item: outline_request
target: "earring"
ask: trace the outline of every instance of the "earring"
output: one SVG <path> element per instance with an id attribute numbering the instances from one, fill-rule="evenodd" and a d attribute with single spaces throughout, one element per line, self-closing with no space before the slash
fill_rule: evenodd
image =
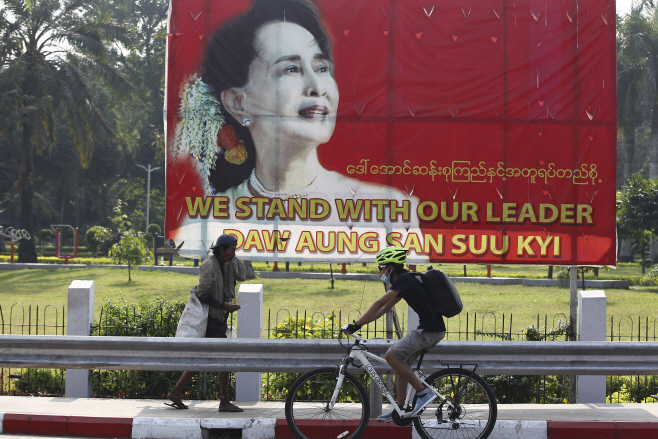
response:
<path id="1" fill-rule="evenodd" d="M 242 122 L 243 127 L 244 126 L 248 126 L 247 127 L 251 125 L 251 120 L 247 117 L 245 117 Z"/>

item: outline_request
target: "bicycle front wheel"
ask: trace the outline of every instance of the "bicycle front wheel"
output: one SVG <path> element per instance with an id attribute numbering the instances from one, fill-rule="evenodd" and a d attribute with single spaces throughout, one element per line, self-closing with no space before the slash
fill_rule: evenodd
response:
<path id="1" fill-rule="evenodd" d="M 423 412 L 421 416 L 413 418 L 415 428 L 423 439 L 486 439 L 493 429 L 497 415 L 497 405 L 493 391 L 483 379 L 471 371 L 459 368 L 449 368 L 433 373 L 425 381 L 447 399 L 443 401 L 437 397 Z"/>
<path id="2" fill-rule="evenodd" d="M 285 406 L 285 411 L 287 423 L 294 436 L 298 439 L 356 439 L 360 437 L 367 426 L 370 414 L 369 399 L 366 391 L 362 384 L 350 373 L 345 372 L 344 379 L 335 405 L 330 409 L 329 404 L 338 382 L 337 368 L 328 367 L 313 370 L 303 375 L 294 382 L 288 393 Z"/>

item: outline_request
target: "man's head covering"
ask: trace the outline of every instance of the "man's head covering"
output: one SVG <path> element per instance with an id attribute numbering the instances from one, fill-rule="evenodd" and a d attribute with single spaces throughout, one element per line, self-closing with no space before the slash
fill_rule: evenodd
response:
<path id="1" fill-rule="evenodd" d="M 234 235 L 224 234 L 218 237 L 214 245 L 211 246 L 210 249 L 214 249 L 220 246 L 225 245 L 236 245 L 237 247 L 237 239 Z"/>

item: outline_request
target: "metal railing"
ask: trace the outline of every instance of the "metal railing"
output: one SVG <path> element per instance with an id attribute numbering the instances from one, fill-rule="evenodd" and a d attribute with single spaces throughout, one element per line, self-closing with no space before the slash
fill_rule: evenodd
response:
<path id="1" fill-rule="evenodd" d="M 358 310 L 346 311 L 336 310 L 325 313 L 281 309 L 266 311 L 263 321 L 263 338 L 333 338 L 337 336 L 339 323 L 358 318 L 360 314 Z M 446 339 L 438 346 L 445 346 L 446 341 L 457 340 L 465 341 L 522 340 L 532 339 L 526 331 L 529 327 L 527 320 L 520 321 L 513 313 L 465 313 L 445 321 L 448 329 Z M 92 377 L 94 384 L 94 395 L 100 397 L 159 398 L 174 384 L 180 375 L 176 372 L 124 370 L 94 370 Z M 149 329 L 145 327 L 137 305 L 126 305 L 125 309 L 112 313 L 109 307 L 104 306 L 92 333 L 96 335 L 111 336 L 138 335 L 173 336 L 178 318 L 177 311 L 166 303 L 163 309 L 154 310 Z M 66 307 L 24 305 L 17 303 L 10 306 L 0 307 L 0 334 L 65 334 Z M 562 375 L 536 376 L 529 378 L 524 370 L 524 376 L 503 375 L 494 377 L 499 388 L 508 390 L 509 402 L 561 402 L 568 393 L 568 378 Z M 32 369 L 13 367 L 0 367 L 0 394 L 29 395 L 63 395 L 65 372 L 60 369 Z M 658 341 L 656 330 L 658 318 L 641 316 L 608 316 L 608 339 L 612 341 Z M 628 402 L 639 401 L 638 397 L 658 393 L 658 381 L 655 376 L 633 375 L 627 372 L 621 375 L 609 375 L 607 381 L 609 402 Z M 559 313 L 554 315 L 537 315 L 532 322 L 534 336 L 551 340 L 562 340 L 563 336 L 550 336 L 553 329 L 568 322 L 565 314 Z M 204 373 L 195 377 L 189 387 L 190 398 L 199 399 L 214 398 L 217 391 L 215 373 Z M 278 398 L 277 393 L 270 390 L 288 379 L 275 372 L 263 374 L 263 399 Z M 392 336 L 383 318 L 363 328 L 361 333 L 368 338 L 383 338 Z M 404 312 L 399 314 L 402 333 L 406 332 L 406 316 Z M 319 324 L 309 330 L 304 323 L 314 320 Z M 522 397 L 520 386 L 524 386 L 526 397 Z M 236 321 L 232 320 L 228 326 L 237 327 Z M 534 395 L 530 400 L 528 394 Z"/>
<path id="2" fill-rule="evenodd" d="M 345 354 L 345 348 L 335 340 L 194 339 L 150 337 L 37 336 L 13 335 L 0 335 L 0 366 L 9 367 L 81 369 L 240 371 L 302 372 L 318 367 L 336 366 Z M 426 365 L 440 363 L 477 364 L 481 374 L 558 375 L 645 375 L 658 374 L 658 342 L 513 342 L 447 341 L 441 343 L 426 356 Z M 392 340 L 370 340 L 366 344 L 373 353 L 383 355 L 391 344 Z M 378 364 L 379 372 L 390 372 L 390 368 Z"/>

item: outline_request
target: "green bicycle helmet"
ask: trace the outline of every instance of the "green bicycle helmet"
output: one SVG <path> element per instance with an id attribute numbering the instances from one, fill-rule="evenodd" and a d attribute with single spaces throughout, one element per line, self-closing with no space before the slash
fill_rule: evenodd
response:
<path id="1" fill-rule="evenodd" d="M 403 264 L 407 259 L 408 251 L 410 250 L 400 247 L 387 247 L 378 252 L 375 260 L 377 264 L 381 264 L 382 265 L 390 263 L 399 264 Z"/>

